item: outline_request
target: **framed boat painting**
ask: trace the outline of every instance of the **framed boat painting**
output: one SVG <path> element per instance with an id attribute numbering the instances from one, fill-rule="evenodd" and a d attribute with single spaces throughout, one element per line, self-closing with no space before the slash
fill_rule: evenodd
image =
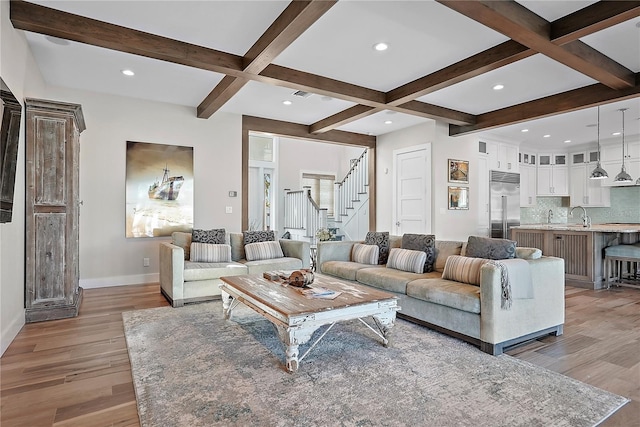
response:
<path id="1" fill-rule="evenodd" d="M 191 231 L 193 227 L 193 147 L 127 141 L 126 156 L 126 238 L 134 238 L 168 236 L 175 231 Z"/>

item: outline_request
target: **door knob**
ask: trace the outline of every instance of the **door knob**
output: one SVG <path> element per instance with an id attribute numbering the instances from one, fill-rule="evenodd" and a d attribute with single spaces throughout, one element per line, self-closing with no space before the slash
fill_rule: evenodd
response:
<path id="1" fill-rule="evenodd" d="M 399 227 L 401 223 L 398 221 L 397 221 L 395 225 Z"/>

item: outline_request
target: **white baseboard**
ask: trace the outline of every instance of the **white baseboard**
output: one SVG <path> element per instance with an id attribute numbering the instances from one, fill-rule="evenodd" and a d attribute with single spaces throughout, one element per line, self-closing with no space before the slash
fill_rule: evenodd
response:
<path id="1" fill-rule="evenodd" d="M 12 320 L 9 325 L 2 325 L 4 326 L 1 332 L 0 339 L 0 356 L 5 352 L 11 343 L 15 338 L 25 323 L 25 313 L 24 309 L 19 310 L 19 315 Z"/>
<path id="2" fill-rule="evenodd" d="M 79 279 L 79 286 L 86 289 L 109 287 L 127 285 L 132 285 L 152 283 L 159 283 L 159 273 L 152 273 L 150 274 L 145 274 L 125 276 L 106 277 L 102 278 L 88 279 Z"/>

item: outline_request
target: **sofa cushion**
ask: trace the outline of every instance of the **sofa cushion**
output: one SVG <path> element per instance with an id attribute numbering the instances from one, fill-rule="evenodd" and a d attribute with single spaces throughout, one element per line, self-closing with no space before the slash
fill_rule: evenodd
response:
<path id="1" fill-rule="evenodd" d="M 542 257 L 542 252 L 539 248 L 520 247 L 516 247 L 515 253 L 515 257 L 520 259 L 531 260 L 538 259 Z"/>
<path id="2" fill-rule="evenodd" d="M 231 262 L 219 263 L 202 263 L 187 261 L 185 260 L 183 276 L 185 282 L 192 281 L 216 279 L 225 276 L 248 274 L 248 270 L 246 266 L 240 263 Z"/>
<path id="3" fill-rule="evenodd" d="M 436 251 L 436 260 L 434 265 L 434 269 L 438 272 L 442 273 L 444 269 L 446 262 L 447 258 L 452 255 L 460 255 L 463 246 L 462 242 L 452 241 L 438 241 L 438 239 L 435 243 Z"/>
<path id="4" fill-rule="evenodd" d="M 470 257 L 483 258 L 496 260 L 514 258 L 515 254 L 516 242 L 511 240 L 505 239 L 491 238 L 476 236 L 469 236 L 465 256 Z"/>
<path id="5" fill-rule="evenodd" d="M 366 235 L 364 243 L 367 244 L 376 244 L 379 248 L 379 255 L 378 264 L 382 265 L 386 264 L 388 258 L 390 247 L 389 232 L 375 232 L 369 231 Z"/>
<path id="6" fill-rule="evenodd" d="M 354 261 L 328 261 L 323 263 L 320 269 L 321 273 L 337 277 L 342 279 L 355 281 L 357 271 L 364 268 L 371 268 L 372 265 L 353 262 Z M 376 268 L 382 269 L 385 267 L 380 266 Z"/>
<path id="7" fill-rule="evenodd" d="M 451 280 L 472 285 L 480 286 L 480 272 L 483 265 L 490 261 L 489 259 L 458 256 L 450 256 L 447 260 L 442 276 L 443 279 Z"/>
<path id="8" fill-rule="evenodd" d="M 224 228 L 219 229 L 209 229 L 211 230 L 193 229 L 192 232 L 192 242 L 206 243 L 215 244 L 225 244 L 225 238 L 226 232 Z"/>
<path id="9" fill-rule="evenodd" d="M 376 245 L 367 245 L 358 243 L 354 243 L 352 251 L 352 261 L 360 264 L 377 265 L 379 257 L 379 247 Z"/>
<path id="10" fill-rule="evenodd" d="M 248 261 L 244 263 L 248 270 L 248 275 L 262 275 L 265 271 L 280 270 L 296 270 L 302 268 L 302 260 L 298 258 L 288 257 L 279 258 L 262 260 Z"/>
<path id="11" fill-rule="evenodd" d="M 184 259 L 189 261 L 190 257 L 190 247 L 192 239 L 192 234 L 185 232 L 174 232 L 171 234 L 172 240 L 172 244 L 183 248 L 184 254 Z"/>
<path id="12" fill-rule="evenodd" d="M 407 284 L 407 295 L 414 298 L 453 308 L 472 313 L 480 313 L 480 288 L 476 286 L 443 279 L 422 279 L 413 281 Z"/>
<path id="13" fill-rule="evenodd" d="M 423 273 L 424 267 L 425 265 L 426 253 L 422 251 L 397 248 L 391 248 L 388 260 L 386 266 L 389 268 L 416 273 Z"/>
<path id="14" fill-rule="evenodd" d="M 245 245 L 245 253 L 247 261 L 266 260 L 270 260 L 276 258 L 283 258 L 284 256 L 282 249 L 279 242 L 275 241 L 264 241 L 262 242 L 250 243 Z"/>
<path id="15" fill-rule="evenodd" d="M 426 257 L 422 272 L 427 273 L 433 271 L 435 260 L 435 235 L 419 234 L 413 234 L 407 233 L 402 236 L 402 244 L 401 246 L 403 249 L 416 250 L 425 252 Z"/>
<path id="16" fill-rule="evenodd" d="M 368 266 L 356 271 L 356 280 L 360 283 L 368 285 L 380 289 L 403 294 L 406 293 L 406 286 L 410 281 L 428 277 L 429 273 L 420 273 L 420 274 L 382 267 L 374 267 Z"/>
<path id="17" fill-rule="evenodd" d="M 190 249 L 190 261 L 210 263 L 215 262 L 231 262 L 231 246 L 224 244 L 215 244 L 192 242 Z"/>
<path id="18" fill-rule="evenodd" d="M 258 242 L 271 241 L 275 241 L 275 234 L 273 230 L 261 230 L 259 231 L 243 231 L 243 237 L 244 245 Z"/>

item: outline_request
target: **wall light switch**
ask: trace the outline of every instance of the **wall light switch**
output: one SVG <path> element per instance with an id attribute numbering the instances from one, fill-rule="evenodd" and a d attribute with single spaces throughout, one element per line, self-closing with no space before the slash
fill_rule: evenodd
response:
<path id="1" fill-rule="evenodd" d="M 231 214 L 232 212 L 233 211 L 231 206 L 226 206 L 226 212 L 227 214 Z"/>
<path id="2" fill-rule="evenodd" d="M 229 191 L 228 194 L 229 197 L 237 197 L 237 191 Z"/>
<path id="3" fill-rule="evenodd" d="M 150 263 L 150 259 L 148 258 L 143 258 L 143 266 L 145 267 L 149 267 Z"/>

